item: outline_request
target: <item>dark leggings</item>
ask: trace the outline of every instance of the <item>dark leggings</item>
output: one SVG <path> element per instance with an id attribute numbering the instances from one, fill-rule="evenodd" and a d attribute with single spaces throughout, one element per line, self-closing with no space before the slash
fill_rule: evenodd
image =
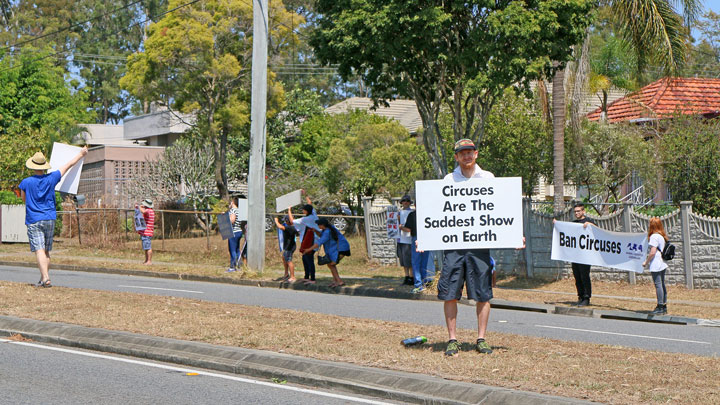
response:
<path id="1" fill-rule="evenodd" d="M 310 253 L 302 255 L 302 260 L 305 273 L 304 278 L 310 280 L 315 281 L 315 271 L 316 273 L 314 258 L 314 250 Z"/>

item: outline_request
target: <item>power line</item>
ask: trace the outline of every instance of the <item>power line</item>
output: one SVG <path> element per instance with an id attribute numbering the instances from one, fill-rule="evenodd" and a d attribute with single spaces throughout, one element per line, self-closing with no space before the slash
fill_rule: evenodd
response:
<path id="1" fill-rule="evenodd" d="M 149 21 L 152 21 L 159 17 L 162 17 L 175 11 L 179 9 L 183 8 L 201 1 L 202 0 L 193 0 L 167 11 L 130 25 L 121 30 L 121 32 L 145 23 Z M 68 50 L 60 51 L 41 57 L 33 59 L 27 62 L 33 62 L 45 59 L 69 52 L 69 48 Z M 21 64 L 19 65 L 13 66 L 0 70 L 0 72 L 3 72 L 18 68 L 23 65 Z M 71 49 L 75 47 L 73 46 Z"/>
<path id="2" fill-rule="evenodd" d="M 103 17 L 113 14 L 117 12 L 135 5 L 142 2 L 142 0 L 139 0 L 122 7 L 121 7 L 100 15 L 94 17 L 88 20 L 72 24 L 69 25 L 52 32 L 43 34 L 26 40 L 19 41 L 12 45 L 9 45 L 3 48 L 2 51 L 8 50 L 12 48 L 15 48 L 21 45 L 36 41 L 43 38 L 54 35 L 88 23 Z"/>

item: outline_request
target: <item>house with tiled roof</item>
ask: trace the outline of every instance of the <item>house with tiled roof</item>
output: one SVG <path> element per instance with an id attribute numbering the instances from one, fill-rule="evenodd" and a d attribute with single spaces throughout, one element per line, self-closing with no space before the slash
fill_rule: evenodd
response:
<path id="1" fill-rule="evenodd" d="M 720 79 L 702 78 L 672 78 L 666 77 L 652 83 L 609 104 L 607 109 L 606 118 L 608 123 L 627 122 L 643 122 L 661 119 L 672 118 L 674 114 L 701 115 L 711 119 L 720 115 Z M 589 121 L 599 121 L 603 115 L 603 110 L 599 107 L 587 115 Z"/>
<path id="2" fill-rule="evenodd" d="M 422 128 L 422 121 L 414 100 L 399 99 L 388 101 L 388 106 L 379 105 L 375 109 L 372 99 L 364 97 L 352 97 L 326 108 L 325 112 L 329 114 L 338 114 L 350 112 L 358 109 L 368 111 L 368 113 L 385 117 L 394 120 L 407 129 L 410 134 L 417 135 Z"/>

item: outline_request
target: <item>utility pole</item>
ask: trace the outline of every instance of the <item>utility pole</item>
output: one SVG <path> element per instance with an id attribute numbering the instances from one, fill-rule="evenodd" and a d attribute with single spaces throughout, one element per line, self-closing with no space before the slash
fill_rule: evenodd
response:
<path id="1" fill-rule="evenodd" d="M 267 0 L 253 0 L 253 47 L 252 70 L 251 123 L 251 139 L 248 184 L 248 235 L 248 264 L 251 269 L 262 272 L 264 268 L 265 250 L 265 174 L 266 152 L 266 114 L 267 92 L 268 22 Z"/>

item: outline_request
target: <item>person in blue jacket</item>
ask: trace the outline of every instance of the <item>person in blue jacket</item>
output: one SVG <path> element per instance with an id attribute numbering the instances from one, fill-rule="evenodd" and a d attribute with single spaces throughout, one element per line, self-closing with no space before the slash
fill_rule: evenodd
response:
<path id="1" fill-rule="evenodd" d="M 327 264 L 330 270 L 334 280 L 329 287 L 340 287 L 346 285 L 338 275 L 337 265 L 343 257 L 351 256 L 350 246 L 346 238 L 333 226 L 329 222 L 326 218 L 320 218 L 315 221 L 320 229 L 319 236 L 314 245 L 300 253 L 305 254 L 310 254 L 322 244 L 325 254 L 325 263 L 321 261 L 322 257 L 318 257 L 318 264 Z"/>

